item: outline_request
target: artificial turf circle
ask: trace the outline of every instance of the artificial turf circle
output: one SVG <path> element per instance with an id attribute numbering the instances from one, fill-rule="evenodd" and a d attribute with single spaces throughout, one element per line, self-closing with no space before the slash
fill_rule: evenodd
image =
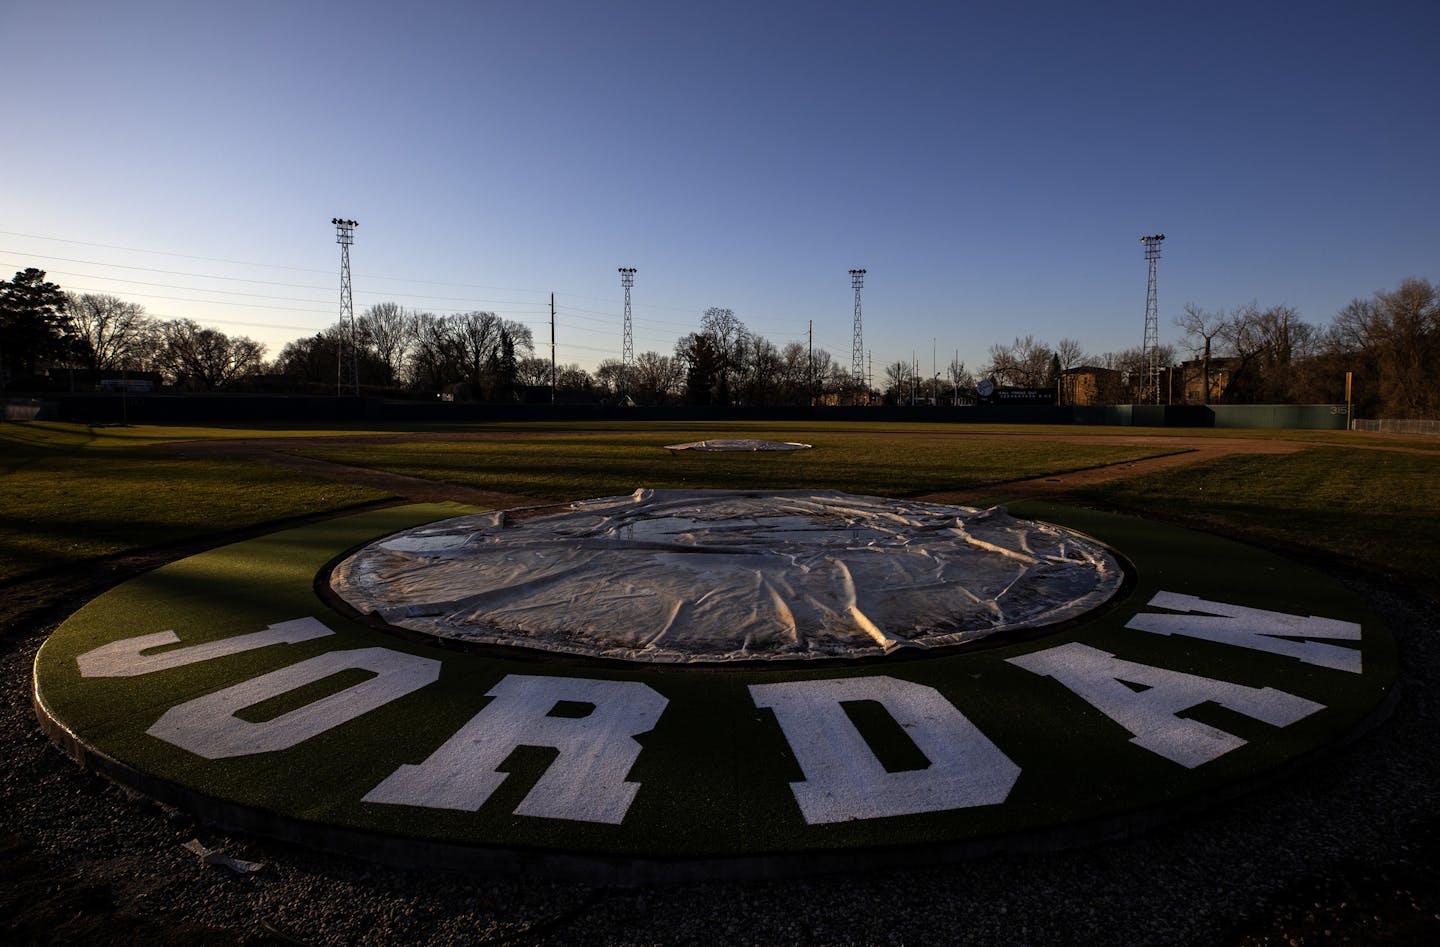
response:
<path id="1" fill-rule="evenodd" d="M 1027 502 L 1011 510 L 1091 535 L 1123 553 L 1137 570 L 1133 587 L 1092 618 L 1042 638 L 906 662 L 718 670 L 556 664 L 514 655 L 459 653 L 396 637 L 334 612 L 315 592 L 316 579 L 337 556 L 377 537 L 469 511 L 454 504 L 397 507 L 296 528 L 189 557 L 115 588 L 72 615 L 42 647 L 35 662 L 35 703 L 43 725 L 72 752 L 150 795 L 192 807 L 223 824 L 402 861 L 445 861 L 641 879 L 666 876 L 666 864 L 768 871 L 784 866 L 874 864 L 876 852 L 967 852 L 1011 844 L 1061 844 L 1144 825 L 1224 799 L 1372 725 L 1386 710 L 1397 667 L 1393 642 L 1379 618 L 1337 582 L 1279 556 L 1217 537 L 1111 514 Z M 1200 721 L 1231 737 L 1228 750 L 1180 761 L 1164 735 L 1137 735 L 1044 665 L 1050 651 L 1063 646 L 1066 660 L 1098 654 L 1126 664 L 1251 688 L 1289 716 L 1269 722 L 1211 701 L 1173 708 L 1171 722 Z M 408 690 L 376 704 L 360 696 L 376 674 L 355 665 L 300 685 L 272 687 L 247 706 L 234 706 L 231 731 L 266 730 L 267 720 L 297 720 L 335 693 L 340 722 L 286 748 L 198 753 L 176 734 L 193 727 L 202 698 L 327 655 L 337 668 L 362 651 L 368 661 L 404 665 Z M 1310 641 L 1320 660 L 1193 636 L 1142 630 L 1150 615 L 1177 615 L 1176 596 L 1333 622 L 1296 629 L 1253 617 L 1210 619 L 1209 625 L 1271 632 L 1261 642 Z M 167 667 L 155 657 L 195 645 L 229 641 L 302 619 L 314 636 Z M 613 716 L 609 778 L 564 741 L 571 724 Z M 167 631 L 179 641 L 136 652 L 129 676 L 97 676 L 93 655 L 126 651 L 121 641 Z M 488 744 L 493 767 L 459 766 L 436 751 Z M 1359 640 L 1319 640 L 1321 627 L 1359 627 Z M 817 746 L 851 753 L 822 774 Z M 525 693 L 540 693 L 549 711 L 525 717 Z M 1143 695 L 1156 680 L 1110 684 Z"/>

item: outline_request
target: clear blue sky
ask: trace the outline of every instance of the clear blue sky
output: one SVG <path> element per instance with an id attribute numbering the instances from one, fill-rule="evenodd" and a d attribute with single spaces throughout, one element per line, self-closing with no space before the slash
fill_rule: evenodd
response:
<path id="1" fill-rule="evenodd" d="M 0 0 L 6 130 L 0 142 L 0 270 L 39 265 L 67 289 L 114 292 L 160 317 L 188 317 L 280 347 L 338 318 L 338 257 L 331 217 L 359 219 L 352 259 L 356 309 L 385 298 L 438 312 L 484 308 L 533 326 L 538 354 L 548 355 L 550 290 L 558 294 L 558 359 L 590 367 L 621 352 L 621 294 L 616 267 L 635 266 L 635 348 L 668 353 L 708 306 L 724 306 L 779 346 L 807 335 L 849 366 L 853 295 L 846 269 L 865 266 L 865 343 L 876 372 L 916 350 L 927 375 L 933 346 L 979 367 L 989 346 L 1029 332 L 1051 344 L 1070 336 L 1096 354 L 1141 344 L 1146 276 L 1139 236 L 1166 233 L 1159 283 L 1162 342 L 1178 342 L 1173 320 L 1184 305 L 1293 304 L 1307 321 L 1324 324 L 1344 303 L 1413 276 L 1440 280 L 1440 2 L 989 3 L 373 2 L 132 3 Z"/>

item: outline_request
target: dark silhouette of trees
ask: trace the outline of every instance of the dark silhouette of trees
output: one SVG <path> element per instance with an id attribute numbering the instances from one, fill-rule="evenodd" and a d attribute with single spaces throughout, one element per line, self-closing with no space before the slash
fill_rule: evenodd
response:
<path id="1" fill-rule="evenodd" d="M 77 343 L 74 353 L 78 362 L 94 373 L 136 367 L 154 348 L 158 333 L 154 321 L 148 318 L 142 306 L 106 294 L 82 294 L 68 296 L 68 311 Z"/>
<path id="2" fill-rule="evenodd" d="M 396 302 L 381 302 L 367 308 L 356 321 L 358 334 L 362 337 L 365 348 L 373 355 L 379 375 L 376 383 L 382 386 L 391 386 L 399 382 L 408 352 L 414 337 L 414 315 Z"/>
<path id="3" fill-rule="evenodd" d="M 712 336 L 704 332 L 697 332 L 683 337 L 677 342 L 676 357 L 685 365 L 685 398 L 688 403 L 697 405 L 720 404 L 728 403 L 728 400 L 721 400 L 722 392 L 728 399 L 728 390 L 724 390 L 724 363 Z"/>
<path id="4" fill-rule="evenodd" d="M 35 375 L 42 361 L 63 361 L 74 355 L 78 341 L 67 312 L 68 299 L 58 285 L 45 280 L 45 272 L 35 268 L 28 268 L 17 272 L 10 281 L 0 281 L 0 384 L 7 376 L 7 368 L 28 376 Z"/>
<path id="5" fill-rule="evenodd" d="M 1361 402 L 1385 418 L 1440 418 L 1440 292 L 1426 279 L 1408 278 L 1394 291 L 1379 291 L 1371 299 L 1355 299 L 1337 314 L 1331 327 L 1329 353 L 1341 352 L 1361 383 Z"/>
<path id="6" fill-rule="evenodd" d="M 231 337 L 217 330 L 204 327 L 190 319 L 178 319 L 160 323 L 161 347 L 156 360 L 157 367 L 170 383 L 176 386 L 201 391 L 212 391 L 259 372 L 264 363 L 264 346 L 248 337 L 240 336 Z"/>
<path id="7" fill-rule="evenodd" d="M 782 362 L 780 353 L 770 341 L 761 336 L 746 332 L 737 348 L 740 356 L 737 367 L 737 386 L 735 393 L 740 404 L 763 405 L 774 404 L 779 401 Z"/>
<path id="8" fill-rule="evenodd" d="M 1210 399 L 1214 342 L 1226 324 L 1227 318 L 1223 309 L 1213 312 L 1207 311 L 1192 303 L 1187 303 L 1181 316 L 1175 320 L 1176 326 L 1182 330 L 1186 343 L 1190 348 L 1192 356 L 1201 359 L 1201 404 L 1208 404 Z"/>
<path id="9" fill-rule="evenodd" d="M 456 386 L 457 398 L 513 400 L 517 385 L 522 383 L 521 363 L 534 352 L 532 331 L 522 324 L 502 319 L 492 312 L 473 311 L 449 316 L 439 316 L 426 312 L 412 314 L 407 363 L 411 388 L 438 392 L 447 386 Z"/>
<path id="10" fill-rule="evenodd" d="M 662 405 L 670 403 L 678 397 L 685 375 L 684 365 L 677 358 L 652 351 L 646 351 L 637 356 L 630 372 L 630 395 L 637 405 Z"/>
<path id="11" fill-rule="evenodd" d="M 699 334 L 707 337 L 714 362 L 711 403 L 725 405 L 732 404 L 743 361 L 744 347 L 749 333 L 743 324 L 729 308 L 710 307 L 702 315 Z"/>
<path id="12" fill-rule="evenodd" d="M 996 344 L 991 346 L 989 351 L 990 361 L 981 374 L 994 379 L 1000 385 L 1023 387 L 1044 387 L 1050 374 L 1055 353 L 1043 342 L 1030 335 L 1021 338 L 1017 337 L 1012 345 Z"/>
<path id="13" fill-rule="evenodd" d="M 886 367 L 885 374 L 884 403 L 891 405 L 908 403 L 912 400 L 915 381 L 915 373 L 912 363 L 898 359 Z"/>

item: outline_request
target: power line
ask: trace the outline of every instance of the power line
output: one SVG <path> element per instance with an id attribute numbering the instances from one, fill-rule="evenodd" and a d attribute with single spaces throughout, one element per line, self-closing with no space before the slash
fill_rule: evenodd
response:
<path id="1" fill-rule="evenodd" d="M 33 257 L 71 263 L 192 277 L 197 279 L 216 280 L 328 291 L 330 287 L 308 284 L 302 284 L 200 273 L 110 263 L 93 260 L 82 260 L 6 250 L 0 251 L 18 257 Z M 55 271 L 83 278 L 104 280 L 207 292 L 228 292 L 238 295 L 262 296 L 264 294 L 248 294 L 237 291 L 204 288 L 161 283 L 154 283 L 117 277 L 78 273 L 67 271 Z M 443 296 L 408 292 L 401 295 L 408 299 L 431 299 L 443 301 L 482 303 L 486 305 L 527 305 L 531 303 L 512 300 L 476 300 L 470 297 Z M 264 295 L 264 298 L 288 299 L 302 301 L 314 301 L 296 297 L 274 296 Z"/>
<path id="2" fill-rule="evenodd" d="M 188 254 L 171 251 L 92 242 L 52 236 L 0 230 L 0 235 L 20 237 L 84 246 L 234 265 L 329 275 L 329 270 Z M 82 264 L 165 273 L 211 279 L 285 286 L 325 291 L 329 288 L 323 285 L 303 284 L 211 274 L 201 274 L 92 260 L 82 260 L 29 251 L 6 250 L 2 252 Z M 546 296 L 550 292 L 530 288 L 510 287 L 428 279 L 408 276 L 391 276 L 367 273 L 363 275 L 367 281 L 376 280 L 522 293 Z M 702 312 L 704 306 L 646 303 L 646 309 L 691 313 Z M 610 303 L 617 302 L 612 298 L 557 291 L 556 296 Z M 407 293 L 408 297 L 459 301 L 469 298 Z M 485 301 L 492 305 L 509 305 L 509 300 Z M 614 309 L 597 313 L 614 318 Z M 678 326 L 693 327 L 694 323 L 667 323 Z M 565 307 L 590 312 L 579 307 Z M 797 338 L 804 333 L 797 330 Z"/>
<path id="3" fill-rule="evenodd" d="M 408 292 L 388 293 L 383 290 L 362 290 L 359 301 L 367 304 L 395 300 L 416 309 L 441 314 L 496 309 L 535 332 L 539 323 L 525 324 L 524 317 L 545 315 L 540 303 L 548 291 L 407 277 L 366 274 L 365 282 L 386 281 L 422 285 L 496 290 L 537 296 L 536 300 L 476 299 L 471 297 Z M 75 271 L 59 271 L 56 275 L 71 279 L 227 297 L 231 298 L 199 298 L 146 291 L 136 293 L 144 302 L 181 303 L 203 306 L 236 306 L 264 312 L 322 314 L 331 312 L 316 298 L 163 282 Z M 193 280 L 326 291 L 323 285 L 166 268 L 9 249 L 0 254 L 132 272 L 179 276 Z M 299 273 L 329 273 L 321 269 L 243 260 L 0 230 L 0 235 L 178 259 Z M 641 311 L 689 313 L 695 317 L 684 321 L 643 316 L 633 319 L 633 327 L 655 348 L 666 351 L 673 342 L 672 333 L 698 331 L 700 306 L 647 303 Z M 602 310 L 567 304 L 560 307 L 567 313 L 566 330 L 583 333 L 598 331 L 573 322 L 578 321 L 613 326 L 618 300 L 575 293 L 556 293 L 557 297 L 606 303 L 609 308 Z M 781 344 L 805 339 L 808 331 L 751 314 L 751 331 Z M 286 331 L 314 332 L 316 326 L 205 318 L 216 323 Z M 73 292 L 108 293 L 114 289 L 83 285 L 68 287 Z M 582 347 L 593 351 L 614 355 L 612 347 Z M 461 304 L 455 307 L 434 306 L 435 301 Z M 827 349 L 839 351 L 839 346 L 825 345 Z M 151 312 L 156 319 L 168 317 Z"/>

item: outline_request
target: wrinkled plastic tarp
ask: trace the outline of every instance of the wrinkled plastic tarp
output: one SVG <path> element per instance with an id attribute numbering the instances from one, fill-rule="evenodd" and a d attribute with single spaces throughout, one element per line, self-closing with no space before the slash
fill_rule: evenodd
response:
<path id="1" fill-rule="evenodd" d="M 600 657 L 659 662 L 709 662 L 875 656 L 906 648 L 932 648 L 965 643 L 1001 630 L 1036 627 L 1078 616 L 1107 600 L 1122 585 L 1122 568 L 1111 553 L 1095 541 L 1052 525 L 1014 519 L 1001 508 L 981 510 L 821 491 L 747 492 L 639 490 L 631 496 L 576 502 L 553 514 L 520 516 L 500 512 L 455 518 L 396 534 L 366 546 L 335 569 L 331 586 L 356 609 L 402 627 L 442 637 Z"/>
<path id="2" fill-rule="evenodd" d="M 665 446 L 670 451 L 721 452 L 791 451 L 809 449 L 811 445 L 798 442 L 785 442 L 757 439 L 709 439 Z"/>

